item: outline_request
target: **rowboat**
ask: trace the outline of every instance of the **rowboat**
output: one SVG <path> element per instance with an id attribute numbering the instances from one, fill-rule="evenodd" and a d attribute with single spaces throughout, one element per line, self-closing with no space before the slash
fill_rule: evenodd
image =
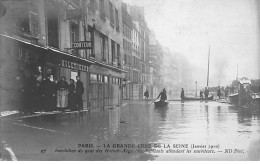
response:
<path id="1" fill-rule="evenodd" d="M 200 101 L 209 100 L 213 100 L 213 97 L 215 96 L 212 95 L 207 98 L 209 99 L 202 98 L 190 97 L 186 97 L 182 100 L 185 101 Z"/>
<path id="2" fill-rule="evenodd" d="M 167 104 L 169 104 L 167 100 L 163 101 L 157 100 L 159 101 L 155 101 L 154 103 L 155 107 L 165 107 L 169 105 Z"/>

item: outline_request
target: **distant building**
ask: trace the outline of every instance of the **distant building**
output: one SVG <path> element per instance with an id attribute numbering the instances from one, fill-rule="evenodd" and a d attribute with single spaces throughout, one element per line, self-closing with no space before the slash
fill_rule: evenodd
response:
<path id="1" fill-rule="evenodd" d="M 124 93 L 124 99 L 128 99 L 132 100 L 133 98 L 133 58 L 134 58 L 132 53 L 133 51 L 132 43 L 133 35 L 133 24 L 132 19 L 129 13 L 129 8 L 126 3 L 122 3 L 122 14 L 123 32 L 123 40 L 124 58 L 123 62 L 124 64 L 124 69 L 126 72 L 125 78 Z"/>

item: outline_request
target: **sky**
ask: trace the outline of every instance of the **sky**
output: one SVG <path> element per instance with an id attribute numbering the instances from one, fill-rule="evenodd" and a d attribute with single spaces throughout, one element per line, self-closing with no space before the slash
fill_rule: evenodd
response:
<path id="1" fill-rule="evenodd" d="M 122 0 L 132 5 L 144 6 L 145 10 L 145 17 L 150 29 L 154 31 L 158 40 L 161 44 L 170 48 L 172 52 L 181 54 L 187 57 L 194 67 L 193 80 L 204 85 L 206 80 L 207 64 L 207 58 L 210 44 L 210 82 L 213 85 L 226 85 L 236 78 L 238 64 L 238 73 L 239 77 L 246 77 L 254 79 L 259 78 L 259 49 L 258 26 L 255 0 Z"/>

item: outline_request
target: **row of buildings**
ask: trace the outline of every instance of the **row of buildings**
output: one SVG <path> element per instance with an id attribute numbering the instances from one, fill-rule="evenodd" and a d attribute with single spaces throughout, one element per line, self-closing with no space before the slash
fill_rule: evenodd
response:
<path id="1" fill-rule="evenodd" d="M 76 78 L 76 76 L 80 76 L 84 85 L 85 91 L 83 97 L 84 107 L 89 109 L 98 108 L 102 109 L 113 106 L 120 105 L 124 99 L 135 100 L 141 100 L 144 98 L 143 94 L 146 89 L 150 92 L 150 98 L 155 98 L 163 87 L 170 90 L 178 83 L 177 68 L 177 63 L 170 51 L 159 44 L 153 32 L 149 29 L 145 20 L 143 7 L 131 6 L 119 0 L 24 0 L 19 1 L 12 0 L 8 1 L 0 1 L 0 22 L 1 76 L 1 95 L 6 95 L 1 100 L 1 107 L 3 110 L 20 106 L 18 102 L 22 99 L 22 92 L 25 79 L 31 77 L 35 71 L 39 71 L 44 79 L 49 74 L 53 75 L 53 79 L 57 81 L 64 75 L 67 80 Z"/>

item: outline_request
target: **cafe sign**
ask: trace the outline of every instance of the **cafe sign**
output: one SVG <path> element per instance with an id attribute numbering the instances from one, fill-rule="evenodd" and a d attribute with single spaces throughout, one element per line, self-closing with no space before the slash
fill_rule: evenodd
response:
<path id="1" fill-rule="evenodd" d="M 78 63 L 65 60 L 62 60 L 62 64 L 60 64 L 64 67 L 65 67 L 78 70 L 83 71 L 88 71 L 88 67 L 85 65 L 80 64 Z"/>
<path id="2" fill-rule="evenodd" d="M 73 42 L 72 45 L 72 49 L 92 49 L 92 42 L 90 41 L 81 41 L 79 42 Z"/>

